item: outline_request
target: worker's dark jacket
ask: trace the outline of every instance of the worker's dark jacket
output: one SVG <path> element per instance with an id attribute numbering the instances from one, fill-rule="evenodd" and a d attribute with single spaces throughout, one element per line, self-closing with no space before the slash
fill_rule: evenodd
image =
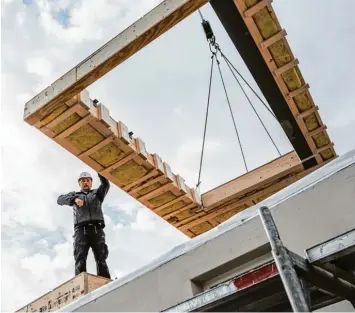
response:
<path id="1" fill-rule="evenodd" d="M 73 206 L 73 211 L 74 227 L 85 225 L 92 223 L 98 222 L 102 223 L 102 227 L 105 228 L 104 218 L 102 210 L 102 204 L 105 197 L 109 189 L 110 185 L 109 181 L 104 177 L 99 174 L 98 175 L 102 184 L 97 189 L 93 189 L 87 192 L 83 191 L 73 192 L 59 196 L 57 202 L 60 205 L 64 205 Z M 76 198 L 82 199 L 84 203 L 82 207 L 79 207 L 75 202 Z"/>

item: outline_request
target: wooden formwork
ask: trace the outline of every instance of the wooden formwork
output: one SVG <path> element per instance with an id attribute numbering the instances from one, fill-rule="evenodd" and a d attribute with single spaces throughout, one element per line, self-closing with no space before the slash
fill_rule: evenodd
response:
<path id="1" fill-rule="evenodd" d="M 62 104 L 50 113 L 43 113 L 43 118 L 34 124 L 36 128 L 124 191 L 166 221 L 190 237 L 193 237 L 206 231 L 221 223 L 238 212 L 260 201 L 298 179 L 305 173 L 302 163 L 295 152 L 289 153 L 259 168 L 204 194 L 202 198 L 196 190 L 186 185 L 184 180 L 179 174 L 175 174 L 167 163 L 160 158 L 157 153 L 149 153 L 143 140 L 139 137 L 134 138 L 125 124 L 121 121 L 116 122 L 110 115 L 108 109 L 102 104 L 95 104 L 90 97 L 88 92 L 85 90 L 68 101 Z"/>

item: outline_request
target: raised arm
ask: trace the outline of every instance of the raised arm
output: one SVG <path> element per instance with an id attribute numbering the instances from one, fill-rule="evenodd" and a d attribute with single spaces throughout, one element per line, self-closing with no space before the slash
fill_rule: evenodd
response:
<path id="1" fill-rule="evenodd" d="M 69 192 L 69 193 L 61 195 L 58 197 L 57 202 L 58 205 L 64 205 L 73 206 L 75 202 L 74 202 L 76 197 L 76 193 L 74 192 Z"/>
<path id="2" fill-rule="evenodd" d="M 109 190 L 110 186 L 110 184 L 108 180 L 104 177 L 98 173 L 99 178 L 101 183 L 97 191 L 97 195 L 101 201 L 103 201 Z"/>

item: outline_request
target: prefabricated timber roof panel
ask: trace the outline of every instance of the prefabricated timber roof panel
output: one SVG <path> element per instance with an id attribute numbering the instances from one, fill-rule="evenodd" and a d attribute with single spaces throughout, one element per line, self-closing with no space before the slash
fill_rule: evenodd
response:
<path id="1" fill-rule="evenodd" d="M 102 104 L 95 104 L 90 97 L 87 90 L 83 90 L 81 93 L 61 105 L 38 121 L 33 125 L 43 133 L 128 194 L 176 228 L 190 237 L 194 237 L 207 231 L 218 225 L 237 213 L 259 202 L 306 175 L 311 169 L 304 170 L 302 163 L 297 154 L 293 151 L 236 179 L 200 196 L 196 190 L 186 185 L 184 180 L 179 174 L 175 174 L 167 163 L 162 160 L 158 154 L 148 152 L 145 144 L 141 138 L 134 138 L 125 124 L 121 121 L 116 122 L 111 116 L 107 108 Z"/>
<path id="2" fill-rule="evenodd" d="M 127 128 L 123 123 L 114 121 L 107 110 L 102 104 L 98 106 L 94 105 L 85 88 L 106 74 L 118 65 L 205 4 L 208 0 L 166 0 L 91 55 L 27 103 L 25 107 L 24 118 L 26 122 L 37 128 L 102 175 L 175 227 L 191 237 L 204 233 L 239 212 L 257 203 L 275 193 L 333 159 L 336 155 L 309 91 L 285 38 L 285 33 L 280 27 L 269 1 L 234 0 L 210 1 L 212 5 L 264 93 L 294 147 L 295 151 L 238 178 L 230 184 L 234 186 L 250 181 L 233 194 L 234 187 L 227 192 L 228 183 L 200 197 L 194 189 L 188 187 L 181 176 L 173 174 L 168 164 L 162 161 L 157 154 L 148 153 L 141 138 L 131 138 Z M 291 155 L 294 160 L 283 169 L 277 169 L 277 165 L 287 161 Z M 226 194 L 225 198 L 221 197 L 215 202 L 211 201 L 211 195 L 216 193 L 220 195 Z M 254 179 L 259 176 L 265 179 Z"/>
<path id="3" fill-rule="evenodd" d="M 309 86 L 303 78 L 298 65 L 299 61 L 294 57 L 286 39 L 286 31 L 282 29 L 271 5 L 272 0 L 211 0 L 211 5 L 234 43 L 281 124 L 296 152 L 302 160 L 309 159 L 303 164 L 308 168 L 336 157 L 334 148 L 309 91 Z M 145 15 L 92 54 L 28 102 L 25 106 L 24 119 L 32 125 L 66 101 L 70 99 L 103 76 L 198 9 L 210 1 L 204 0 L 165 0 Z"/>
<path id="4" fill-rule="evenodd" d="M 210 3 L 261 90 L 284 130 L 295 150 L 302 160 L 312 156 L 316 158 L 304 163 L 306 168 L 319 164 L 336 156 L 334 148 L 319 114 L 318 106 L 315 105 L 309 90 L 309 86 L 304 79 L 299 68 L 299 60 L 295 58 L 286 39 L 287 33 L 281 26 L 271 5 L 272 0 L 211 0 Z"/>

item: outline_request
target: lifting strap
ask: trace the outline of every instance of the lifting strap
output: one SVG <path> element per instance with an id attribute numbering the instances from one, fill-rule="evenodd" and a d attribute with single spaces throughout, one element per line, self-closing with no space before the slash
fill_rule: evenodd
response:
<path id="1" fill-rule="evenodd" d="M 217 64 L 221 80 L 223 87 L 236 134 L 243 159 L 244 165 L 247 173 L 248 171 L 247 164 L 240 138 L 232 110 L 228 94 L 224 81 L 218 57 L 218 52 L 227 65 L 242 91 L 248 102 L 257 116 L 259 120 L 278 153 L 280 157 L 281 154 L 277 146 L 256 110 L 250 99 L 244 89 L 234 71 L 239 75 L 244 82 L 252 91 L 262 103 L 268 111 L 275 119 L 279 124 L 279 122 L 274 114 L 271 110 L 235 67 L 223 53 L 219 46 L 217 42 L 214 34 L 209 22 L 203 18 L 203 16 L 200 10 L 198 10 L 202 20 L 202 26 L 204 30 L 209 46 L 211 53 L 211 66 L 209 84 L 206 110 L 201 154 L 200 161 L 198 179 L 196 186 L 197 189 L 201 183 L 201 172 L 202 168 L 204 151 L 207 127 L 208 120 L 208 116 L 210 104 L 210 97 L 212 86 L 212 78 L 214 62 L 215 58 Z"/>

